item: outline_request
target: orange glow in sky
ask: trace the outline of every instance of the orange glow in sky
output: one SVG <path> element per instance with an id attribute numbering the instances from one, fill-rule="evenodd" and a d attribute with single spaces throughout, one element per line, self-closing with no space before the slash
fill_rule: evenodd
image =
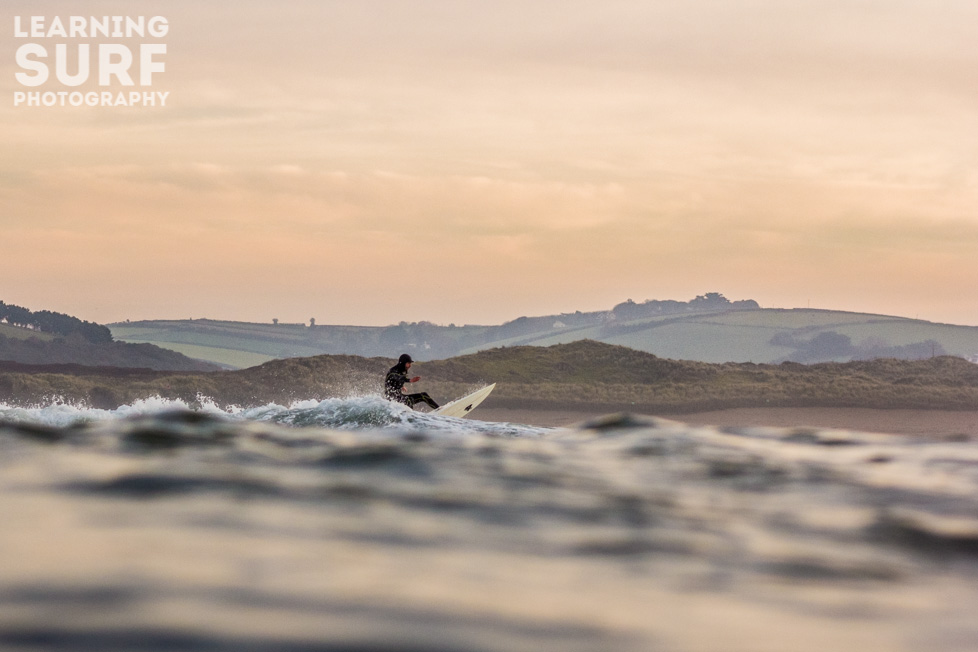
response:
<path id="1" fill-rule="evenodd" d="M 978 326 L 978 5 L 972 0 L 882 2 L 647 0 L 536 0 L 477 2 L 442 0 L 239 2 L 4 0 L 0 16 L 0 301 L 103 321 L 200 318 L 382 325 L 403 321 L 498 323 L 524 315 L 606 309 L 627 299 L 687 299 L 712 290 L 769 307 L 811 307 L 874 312 Z M 98 39 L 110 43 L 165 42 L 165 71 L 154 73 L 151 90 L 169 93 L 165 106 L 18 106 L 17 49 L 26 42 L 78 45 L 83 39 L 14 37 L 15 18 L 78 16 L 165 16 L 169 29 L 163 38 Z M 72 90 L 49 80 L 40 90 Z M 79 91 L 101 90 L 92 78 Z"/>

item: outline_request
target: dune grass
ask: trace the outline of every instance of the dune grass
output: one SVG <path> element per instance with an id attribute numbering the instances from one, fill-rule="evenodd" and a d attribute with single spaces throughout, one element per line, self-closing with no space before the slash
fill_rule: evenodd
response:
<path id="1" fill-rule="evenodd" d="M 739 407 L 849 407 L 978 410 L 978 365 L 950 356 L 914 361 L 887 359 L 842 363 L 764 365 L 748 363 L 715 364 L 665 359 L 629 348 L 590 341 L 545 347 L 511 347 L 417 365 L 413 370 L 425 379 L 412 390 L 428 391 L 440 401 L 448 401 L 489 382 L 498 383 L 488 405 L 548 409 L 630 410 L 640 412 L 688 412 Z M 330 355 L 273 361 L 240 371 L 197 373 L 149 372 L 116 377 L 94 370 L 72 374 L 0 372 L 0 401 L 22 405 L 48 404 L 55 399 L 109 408 L 152 396 L 185 400 L 193 405 L 203 396 L 223 405 L 251 406 L 300 400 L 379 393 L 384 374 L 393 359 Z"/>

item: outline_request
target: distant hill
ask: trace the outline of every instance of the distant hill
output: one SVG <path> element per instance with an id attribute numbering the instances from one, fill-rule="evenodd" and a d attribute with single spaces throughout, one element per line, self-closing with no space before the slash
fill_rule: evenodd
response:
<path id="1" fill-rule="evenodd" d="M 959 358 L 944 356 L 915 361 L 887 359 L 842 363 L 761 365 L 750 363 L 715 364 L 664 359 L 647 353 L 590 340 L 545 347 L 523 346 L 489 350 L 418 366 L 423 379 L 419 387 L 442 401 L 457 397 L 482 384 L 495 381 L 498 385 L 486 405 L 545 409 L 674 413 L 738 407 L 850 407 L 978 410 L 978 366 Z M 53 395 L 107 409 L 152 396 L 183 400 L 192 405 L 205 396 L 221 405 L 254 406 L 303 400 L 380 393 L 383 375 L 394 359 L 351 356 L 320 356 L 273 361 L 245 370 L 205 373 L 122 372 L 87 369 L 54 373 L 6 371 L 0 367 L 0 400 L 15 404 L 36 404 Z"/>
<path id="2" fill-rule="evenodd" d="M 208 371 L 222 368 L 212 363 L 193 359 L 174 351 L 147 343 L 134 344 L 114 341 L 110 330 L 105 326 L 81 320 L 65 314 L 48 311 L 34 311 L 0 302 L 0 361 L 32 365 L 77 365 L 181 371 Z"/>
<path id="3" fill-rule="evenodd" d="M 967 357 L 978 354 L 978 327 L 949 325 L 891 316 L 815 309 L 762 309 L 754 300 L 731 301 L 718 293 L 706 293 L 687 302 L 650 300 L 639 304 L 629 300 L 607 311 L 566 313 L 537 317 L 522 317 L 498 326 L 466 325 L 439 326 L 428 322 L 406 323 L 382 327 L 287 324 L 261 324 L 208 320 L 131 322 L 109 325 L 116 340 L 149 343 L 233 368 L 245 368 L 275 359 L 332 354 L 393 357 L 408 351 L 418 360 L 439 360 L 499 347 L 563 344 L 588 339 L 652 353 L 663 358 L 717 363 L 730 362 L 778 363 L 784 361 L 811 363 L 880 358 L 919 359 L 942 355 Z"/>
<path id="4" fill-rule="evenodd" d="M 24 307 L 8 304 L 0 300 L 0 324 L 11 326 L 51 335 L 67 336 L 76 335 L 89 342 L 97 344 L 111 342 L 112 338 L 110 330 L 104 326 L 81 320 L 72 316 L 46 310 L 32 311 Z"/>

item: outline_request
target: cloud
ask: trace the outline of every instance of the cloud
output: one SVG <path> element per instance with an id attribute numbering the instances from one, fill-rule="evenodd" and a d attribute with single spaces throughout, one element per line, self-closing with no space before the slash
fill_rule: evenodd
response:
<path id="1" fill-rule="evenodd" d="M 579 299 L 613 304 L 627 294 L 654 299 L 647 286 L 678 298 L 717 288 L 740 297 L 756 291 L 780 298 L 809 287 L 844 298 L 855 283 L 899 312 L 901 289 L 926 285 L 906 281 L 907 261 L 926 260 L 940 270 L 914 272 L 961 292 L 970 284 L 978 197 L 978 135 L 975 131 L 978 7 L 969 0 L 864 2 L 762 0 L 746 3 L 663 0 L 449 2 L 445 0 L 265 3 L 170 1 L 165 8 L 171 27 L 166 72 L 159 83 L 172 94 L 165 110 L 18 110 L 0 103 L 0 225 L 54 259 L 77 262 L 81 284 L 96 288 L 122 269 L 148 283 L 171 267 L 179 280 L 212 276 L 224 297 L 237 277 L 256 293 L 278 292 L 287 281 L 293 301 L 306 302 L 327 278 L 351 289 L 330 289 L 329 297 L 353 306 L 358 292 L 405 311 L 424 308 L 388 289 L 409 258 L 424 277 L 437 277 L 446 289 L 425 300 L 433 311 L 449 289 L 488 283 L 525 287 L 533 298 L 577 310 Z M 13 0 L 0 9 L 0 18 L 39 12 L 37 3 Z M 12 90 L 13 54 L 0 58 L 0 94 Z M 43 13 L 76 13 L 73 3 L 44 0 Z M 94 1 L 85 12 L 118 14 L 118 4 Z M 125 12 L 164 12 L 158 4 L 136 2 Z M 101 263 L 86 268 L 78 244 L 97 254 Z M 173 306 L 191 291 L 172 282 Z M 712 287 L 711 278 L 734 282 L 744 290 Z M 36 280 L 53 288 L 64 279 L 53 273 Z M 31 262 L 27 249 L 15 254 L 17 265 Z"/>

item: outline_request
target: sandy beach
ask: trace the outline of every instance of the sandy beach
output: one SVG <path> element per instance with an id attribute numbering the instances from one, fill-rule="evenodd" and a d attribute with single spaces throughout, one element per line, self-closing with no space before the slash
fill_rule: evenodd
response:
<path id="1" fill-rule="evenodd" d="M 697 425 L 794 427 L 807 426 L 879 433 L 898 434 L 944 438 L 965 436 L 978 438 L 978 411 L 904 410 L 888 410 L 861 408 L 739 408 L 688 414 L 655 414 L 660 417 Z M 490 421 L 499 421 L 547 427 L 559 427 L 568 426 L 600 415 L 600 412 L 527 410 L 481 406 L 474 418 Z"/>

